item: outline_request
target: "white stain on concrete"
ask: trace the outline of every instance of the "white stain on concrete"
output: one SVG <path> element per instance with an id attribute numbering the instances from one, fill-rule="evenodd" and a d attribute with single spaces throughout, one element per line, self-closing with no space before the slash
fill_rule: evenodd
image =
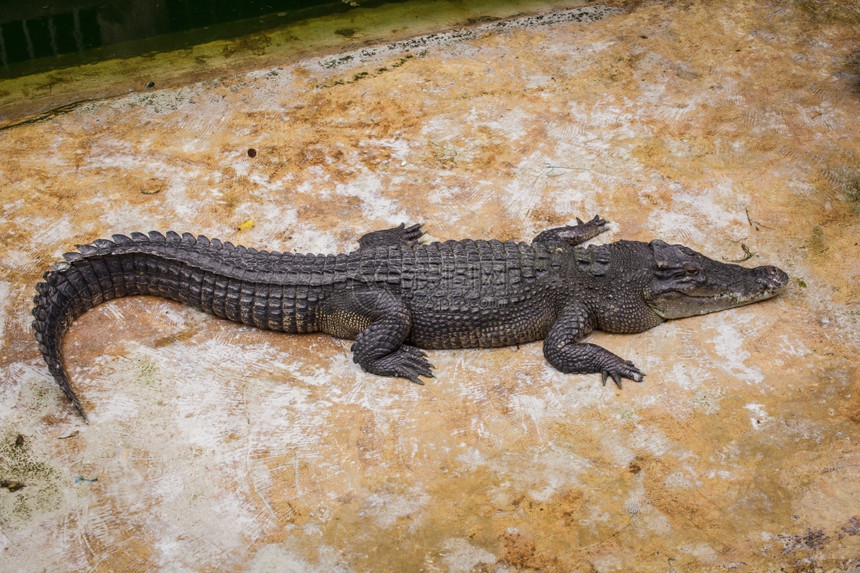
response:
<path id="1" fill-rule="evenodd" d="M 678 549 L 681 553 L 687 554 L 692 556 L 698 560 L 705 563 L 714 563 L 718 558 L 718 554 L 708 543 L 700 542 L 699 543 L 679 546 Z"/>
<path id="2" fill-rule="evenodd" d="M 781 354 L 792 356 L 801 357 L 808 356 L 811 352 L 803 343 L 799 338 L 792 338 L 790 339 L 788 335 L 781 335 L 780 338 L 779 349 Z"/>
<path id="3" fill-rule="evenodd" d="M 4 335 L 8 318 L 7 311 L 10 301 L 11 284 L 5 281 L 0 281 L 0 343 L 5 343 Z"/>
<path id="4" fill-rule="evenodd" d="M 393 226 L 409 219 L 407 214 L 396 200 L 384 196 L 383 192 L 384 188 L 382 180 L 379 174 L 363 168 L 346 184 L 338 184 L 334 190 L 334 194 L 346 197 L 355 197 L 361 200 L 361 209 L 363 217 L 368 221 L 381 220 Z"/>
<path id="5" fill-rule="evenodd" d="M 452 573 L 469 572 L 473 571 L 478 567 L 482 565 L 491 565 L 497 562 L 496 556 L 482 548 L 476 546 L 470 543 L 467 539 L 461 538 L 450 538 L 443 543 L 442 548 L 442 560 L 448 571 Z"/>
<path id="6" fill-rule="evenodd" d="M 759 430 L 772 418 L 765 410 L 763 404 L 753 403 L 749 403 L 744 406 L 750 413 L 750 421 L 751 425 L 754 430 Z"/>
<path id="7" fill-rule="evenodd" d="M 746 214 L 741 210 L 730 210 L 724 206 L 727 197 L 732 197 L 734 202 L 744 204 L 747 200 L 744 194 L 735 189 L 726 181 L 704 191 L 697 191 L 678 188 L 672 196 L 673 206 L 694 213 L 701 227 L 702 220 L 706 221 L 708 227 L 724 228 L 734 224 L 746 224 Z"/>
<path id="8" fill-rule="evenodd" d="M 628 496 L 624 503 L 624 507 L 628 514 L 639 524 L 648 530 L 659 535 L 668 535 L 672 530 L 672 524 L 668 517 L 651 504 L 645 485 L 645 477 L 644 472 L 640 472 L 631 482 Z"/>
<path id="9" fill-rule="evenodd" d="M 755 316 L 746 314 L 742 311 L 732 311 L 711 315 L 709 326 L 717 330 L 717 335 L 710 340 L 716 352 L 720 358 L 716 365 L 732 375 L 749 384 L 760 384 L 764 379 L 764 375 L 759 367 L 746 365 L 745 361 L 750 357 L 750 353 L 744 346 L 748 333 L 741 332 L 741 327 L 748 325 L 755 320 Z"/>
<path id="10" fill-rule="evenodd" d="M 313 564 L 299 555 L 300 551 L 293 551 L 285 544 L 268 544 L 259 549 L 248 564 L 247 570 L 251 573 L 347 573 L 355 570 L 345 563 L 339 554 L 334 548 L 323 545 L 318 547 L 318 564 Z"/>
<path id="11" fill-rule="evenodd" d="M 371 517 L 378 526 L 385 529 L 392 527 L 399 519 L 410 517 L 412 527 L 420 520 L 420 512 L 427 504 L 431 498 L 429 494 L 419 491 L 403 494 L 383 492 L 371 494 L 367 499 L 362 513 Z"/>
<path id="12" fill-rule="evenodd" d="M 675 472 L 667 476 L 664 481 L 664 485 L 668 488 L 687 489 L 691 489 L 701 487 L 701 482 L 695 474 L 695 472 L 686 467 L 683 471 Z"/>

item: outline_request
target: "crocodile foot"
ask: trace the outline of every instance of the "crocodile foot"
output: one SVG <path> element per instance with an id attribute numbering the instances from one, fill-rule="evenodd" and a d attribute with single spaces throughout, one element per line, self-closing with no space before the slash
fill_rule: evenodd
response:
<path id="1" fill-rule="evenodd" d="M 358 241 L 361 249 L 389 246 L 402 246 L 411 247 L 418 244 L 420 237 L 424 235 L 424 231 L 421 228 L 421 224 L 414 224 L 407 227 L 403 222 L 399 226 L 388 229 L 370 232 L 361 237 Z"/>
<path id="2" fill-rule="evenodd" d="M 603 368 L 601 371 L 602 384 L 605 386 L 608 378 L 611 378 L 619 389 L 622 389 L 621 379 L 626 378 L 641 383 L 645 375 L 630 361 L 623 361 L 618 358 L 618 362 Z"/>
<path id="3" fill-rule="evenodd" d="M 376 359 L 360 364 L 364 370 L 373 374 L 384 376 L 405 378 L 416 384 L 423 385 L 423 381 L 418 376 L 433 378 L 432 365 L 427 359 L 427 354 L 422 350 L 416 347 L 402 344 L 398 349 L 391 353 Z"/>
<path id="4" fill-rule="evenodd" d="M 587 228 L 595 232 L 595 236 L 601 232 L 603 232 L 608 224 L 608 221 L 596 214 L 592 219 L 587 222 L 583 222 L 580 218 L 576 218 L 577 223 L 576 227 L 583 230 Z"/>
<path id="5" fill-rule="evenodd" d="M 539 234 L 533 241 L 546 243 L 556 241 L 562 242 L 574 246 L 582 243 L 600 234 L 608 229 L 608 222 L 599 216 L 596 216 L 587 222 L 583 222 L 581 219 L 577 218 L 577 224 L 546 230 Z"/>

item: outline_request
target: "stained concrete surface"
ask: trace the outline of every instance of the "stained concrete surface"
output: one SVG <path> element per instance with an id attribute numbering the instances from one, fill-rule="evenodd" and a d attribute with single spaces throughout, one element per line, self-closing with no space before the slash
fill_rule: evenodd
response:
<path id="1" fill-rule="evenodd" d="M 860 16 L 852 3 L 733 1 L 589 6 L 586 18 L 535 18 L 296 60 L 171 88 L 94 102 L 1 132 L 0 370 L 0 570 L 503 571 L 844 571 L 860 565 L 860 393 L 858 386 L 858 157 Z M 663 238 L 720 258 L 779 265 L 793 277 L 788 292 L 775 300 L 722 313 L 671 322 L 639 335 L 591 337 L 648 372 L 644 383 L 602 387 L 597 376 L 562 375 L 544 363 L 539 343 L 514 348 L 431 352 L 437 378 L 422 387 L 367 375 L 351 362 L 348 343 L 320 335 L 291 337 L 244 328 L 159 299 L 137 298 L 107 303 L 76 321 L 64 349 L 73 383 L 90 415 L 88 426 L 76 417 L 41 361 L 28 324 L 33 286 L 47 266 L 75 244 L 133 230 L 187 230 L 259 248 L 321 252 L 348 251 L 363 232 L 404 222 L 424 222 L 431 238 L 529 239 L 542 229 L 598 213 L 613 222 L 603 240 Z"/>

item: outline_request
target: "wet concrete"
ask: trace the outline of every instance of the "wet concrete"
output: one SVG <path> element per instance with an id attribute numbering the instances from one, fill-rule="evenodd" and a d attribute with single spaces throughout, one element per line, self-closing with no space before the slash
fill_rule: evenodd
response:
<path id="1" fill-rule="evenodd" d="M 273 63 L 248 71 L 90 103 L 0 132 L 0 232 L 5 239 L 0 258 L 0 557 L 3 570 L 508 571 L 843 571 L 860 565 L 860 389 L 858 385 L 858 215 L 860 211 L 858 13 L 850 4 L 737 2 L 623 5 L 504 24 L 484 23 L 458 32 Z M 637 336 L 594 335 L 591 340 L 637 363 L 648 375 L 644 383 L 602 388 L 598 376 L 562 375 L 545 363 L 539 343 L 504 349 L 431 352 L 437 378 L 423 387 L 366 375 L 350 360 L 349 343 L 322 336 L 289 337 L 238 326 L 168 302 L 144 297 L 107 303 L 76 321 L 64 345 L 69 371 L 91 419 L 83 425 L 48 375 L 29 329 L 29 301 L 42 271 L 72 245 L 135 229 L 186 230 L 259 248 L 327 252 L 351 250 L 361 233 L 404 222 L 424 222 L 431 238 L 529 239 L 542 229 L 595 214 L 609 218 L 613 228 L 597 242 L 625 239 L 678 241 L 715 258 L 779 265 L 793 277 L 785 295 L 762 304 L 665 324 Z"/>

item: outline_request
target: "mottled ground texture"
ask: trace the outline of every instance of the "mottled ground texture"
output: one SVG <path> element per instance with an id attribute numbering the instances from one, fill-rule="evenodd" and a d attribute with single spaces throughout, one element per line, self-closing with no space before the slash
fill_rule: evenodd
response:
<path id="1" fill-rule="evenodd" d="M 844 571 L 860 565 L 860 391 L 858 379 L 860 268 L 860 13 L 853 2 L 703 2 L 619 4 L 498 25 L 487 21 L 446 34 L 272 63 L 258 69 L 87 103 L 0 131 L 0 554 L 0 570 L 343 571 Z M 563 375 L 544 363 L 540 343 L 505 349 L 430 352 L 438 377 L 424 386 L 366 375 L 350 360 L 349 343 L 320 335 L 295 337 L 259 332 L 149 297 L 111 302 L 85 315 L 72 327 L 64 347 L 72 380 L 91 418 L 85 426 L 50 378 L 29 328 L 30 300 L 42 272 L 67 249 L 113 233 L 174 228 L 268 249 L 328 252 L 351 250 L 362 233 L 402 222 L 424 222 L 431 238 L 529 239 L 542 229 L 596 214 L 613 222 L 599 241 L 663 238 L 720 259 L 779 265 L 793 277 L 783 297 L 741 309 L 669 323 L 639 335 L 592 337 L 648 372 L 644 383 L 602 387 L 598 376 Z M 337 37 L 361 38 L 361 29 L 344 22 Z"/>

